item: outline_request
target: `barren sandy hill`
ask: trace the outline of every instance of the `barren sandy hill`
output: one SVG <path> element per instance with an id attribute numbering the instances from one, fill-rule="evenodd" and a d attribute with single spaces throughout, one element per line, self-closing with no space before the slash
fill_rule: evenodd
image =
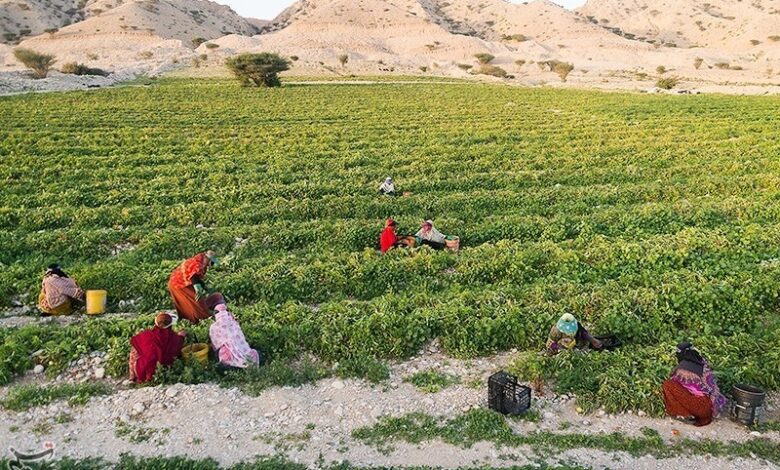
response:
<path id="1" fill-rule="evenodd" d="M 21 28 L 46 32 L 22 41 L 22 46 L 57 55 L 59 64 L 74 61 L 112 70 L 142 70 L 150 74 L 188 65 L 198 68 L 221 67 L 228 56 L 243 52 L 276 52 L 293 59 L 293 74 L 322 73 L 340 75 L 393 72 L 454 76 L 483 75 L 520 80 L 535 85 L 570 83 L 609 87 L 618 82 L 650 89 L 661 77 L 678 77 L 691 84 L 776 86 L 780 71 L 780 0 L 592 0 L 574 13 L 548 0 L 515 3 L 505 0 L 298 0 L 272 21 L 242 18 L 228 7 L 201 0 L 0 0 L 0 14 L 11 20 L 16 36 Z M 20 69 L 9 49 L 0 51 L 0 59 L 11 71 Z M 484 52 L 495 56 L 482 66 L 474 55 Z M 568 62 L 569 74 L 560 73 L 561 62 Z"/>
<path id="2" fill-rule="evenodd" d="M 147 33 L 165 39 L 178 39 L 187 44 L 196 38 L 212 39 L 233 33 L 249 35 L 256 33 L 257 29 L 248 21 L 235 13 L 229 7 L 202 0 L 133 0 L 92 17 L 86 20 L 63 28 L 51 36 L 51 39 L 64 39 L 74 36 L 126 33 Z"/>
<path id="3" fill-rule="evenodd" d="M 594 23 L 626 33 L 631 37 L 652 41 L 670 47 L 702 47 L 717 48 L 735 52 L 752 52 L 780 46 L 780 2 L 775 0 L 589 0 L 579 11 Z"/>
<path id="4" fill-rule="evenodd" d="M 369 61 L 380 65 L 385 62 L 412 67 L 429 66 L 435 61 L 470 61 L 477 52 L 488 52 L 497 55 L 510 52 L 506 46 L 474 37 L 453 34 L 434 22 L 424 12 L 390 0 L 302 0 L 286 10 L 274 22 L 276 31 L 255 37 L 254 50 L 272 50 L 288 55 L 295 55 L 310 61 L 320 61 L 334 63 L 334 59 L 342 55 L 348 55 L 351 61 Z M 229 44 L 225 44 L 224 53 L 231 49 Z"/>
<path id="5" fill-rule="evenodd" d="M 125 0 L 0 0 L 0 42 L 7 43 L 13 43 L 24 38 L 41 34 L 47 31 L 52 31 L 67 25 L 78 22 L 112 8 Z"/>
<path id="6" fill-rule="evenodd" d="M 21 41 L 20 46 L 56 55 L 60 64 L 70 61 L 76 61 L 110 69 L 136 68 L 142 63 L 145 68 L 171 66 L 186 58 L 192 49 L 208 40 L 234 33 L 251 35 L 259 31 L 254 25 L 226 6 L 203 0 L 129 0 L 111 7 L 110 0 L 99 0 L 84 8 L 92 15 L 85 20 L 61 28 L 55 32 L 47 33 Z M 5 59 L 6 65 L 14 65 L 14 59 L 7 54 Z"/>

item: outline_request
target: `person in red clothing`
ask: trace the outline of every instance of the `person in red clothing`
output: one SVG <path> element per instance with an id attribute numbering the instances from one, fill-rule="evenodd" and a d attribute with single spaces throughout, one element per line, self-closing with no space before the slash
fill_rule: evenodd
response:
<path id="1" fill-rule="evenodd" d="M 213 251 L 208 251 L 197 255 L 185 261 L 172 272 L 168 284 L 168 288 L 178 315 L 194 324 L 198 324 L 202 320 L 212 316 L 217 305 L 225 304 L 225 300 L 221 293 L 209 293 L 204 282 L 207 271 L 210 267 L 218 263 L 217 257 Z"/>
<path id="2" fill-rule="evenodd" d="M 415 246 L 415 242 L 414 237 L 407 236 L 401 237 L 396 234 L 396 229 L 397 225 L 396 221 L 391 218 L 386 221 L 385 227 L 380 237 L 380 249 L 383 254 L 395 247 L 402 247 L 407 248 Z"/>
<path id="3" fill-rule="evenodd" d="M 132 337 L 130 341 L 131 349 L 129 360 L 129 371 L 131 380 L 141 384 L 152 380 L 159 364 L 169 367 L 180 356 L 183 346 L 186 333 L 182 332 L 174 332 L 171 328 L 174 322 L 171 315 L 164 313 L 159 313 L 155 319 L 155 328 L 145 330 Z"/>
<path id="4" fill-rule="evenodd" d="M 391 218 L 386 221 L 385 227 L 380 237 L 380 249 L 382 253 L 385 253 L 392 248 L 399 245 L 401 239 L 398 236 L 395 231 L 398 223 Z"/>

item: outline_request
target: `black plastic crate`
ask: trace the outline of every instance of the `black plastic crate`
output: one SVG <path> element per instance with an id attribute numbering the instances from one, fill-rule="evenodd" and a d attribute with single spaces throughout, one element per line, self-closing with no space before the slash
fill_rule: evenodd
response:
<path id="1" fill-rule="evenodd" d="M 501 371 L 491 376 L 488 381 L 488 394 L 489 408 L 503 414 L 514 415 L 518 415 L 523 413 L 530 409 L 531 404 L 532 392 L 530 388 L 524 385 L 518 384 L 517 378 L 503 371 Z"/>

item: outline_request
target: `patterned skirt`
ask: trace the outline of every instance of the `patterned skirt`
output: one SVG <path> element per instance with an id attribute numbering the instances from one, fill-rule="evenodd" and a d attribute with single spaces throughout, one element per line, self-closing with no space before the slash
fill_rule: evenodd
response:
<path id="1" fill-rule="evenodd" d="M 699 397 L 694 395 L 681 384 L 673 380 L 669 379 L 663 383 L 663 393 L 666 410 L 668 415 L 675 417 L 694 418 L 696 426 L 704 426 L 712 423 L 712 403 L 708 396 Z"/>

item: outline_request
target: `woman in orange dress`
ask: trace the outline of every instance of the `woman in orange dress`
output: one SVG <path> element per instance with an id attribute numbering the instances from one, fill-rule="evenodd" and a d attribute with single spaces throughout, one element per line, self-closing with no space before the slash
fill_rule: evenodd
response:
<path id="1" fill-rule="evenodd" d="M 180 318 L 186 319 L 195 325 L 201 321 L 212 316 L 217 305 L 226 303 L 221 293 L 209 293 L 204 282 L 208 269 L 218 263 L 218 259 L 213 251 L 208 251 L 197 255 L 185 261 L 172 272 L 169 279 L 168 288 L 176 310 Z"/>

